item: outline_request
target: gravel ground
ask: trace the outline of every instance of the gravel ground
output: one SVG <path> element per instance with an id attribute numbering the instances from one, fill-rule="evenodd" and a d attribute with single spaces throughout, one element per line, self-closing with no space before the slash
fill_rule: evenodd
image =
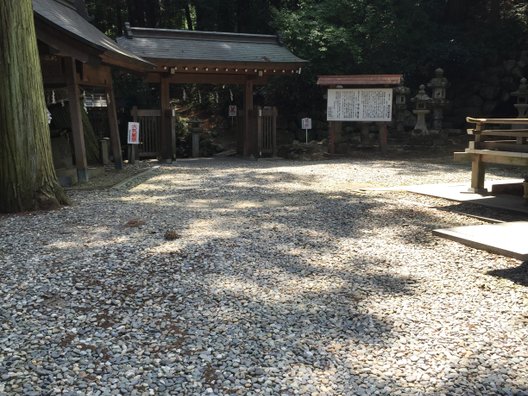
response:
<path id="1" fill-rule="evenodd" d="M 157 395 L 396 395 L 401 394 L 528 395 L 528 269 L 518 261 L 480 251 L 431 235 L 433 228 L 483 223 L 459 210 L 470 206 L 402 192 L 358 190 L 367 187 L 469 181 L 469 168 L 440 161 L 365 158 L 322 162 L 215 160 L 190 160 L 164 165 L 112 190 L 70 191 L 74 205 L 52 212 L 0 217 L 0 395 L 52 395 Z M 508 215 L 472 208 L 473 214 Z"/>

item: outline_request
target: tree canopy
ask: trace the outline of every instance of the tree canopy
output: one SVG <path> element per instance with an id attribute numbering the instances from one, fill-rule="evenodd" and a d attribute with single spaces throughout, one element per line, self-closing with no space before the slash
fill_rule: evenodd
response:
<path id="1" fill-rule="evenodd" d="M 528 49 L 528 7 L 524 0 L 252 0 L 235 0 L 228 2 L 217 0 L 118 0 L 111 4 L 103 0 L 87 0 L 88 10 L 94 16 L 93 23 L 112 37 L 121 34 L 124 22 L 129 21 L 133 26 L 254 33 L 279 33 L 284 42 L 294 53 L 310 62 L 300 78 L 293 82 L 302 93 L 300 100 L 312 97 L 306 90 L 314 90 L 313 84 L 317 74 L 403 73 L 407 83 L 412 86 L 428 81 L 437 67 L 442 67 L 452 82 L 466 83 L 483 68 L 502 63 L 506 59 L 518 59 L 518 54 Z M 292 90 L 292 83 L 288 82 L 281 93 L 281 87 L 271 86 L 268 91 L 279 97 L 295 95 Z M 298 101 L 290 101 L 292 106 L 300 106 Z"/>

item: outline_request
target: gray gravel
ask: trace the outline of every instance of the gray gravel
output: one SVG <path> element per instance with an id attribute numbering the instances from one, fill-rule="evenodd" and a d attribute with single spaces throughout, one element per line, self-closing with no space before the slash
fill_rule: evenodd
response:
<path id="1" fill-rule="evenodd" d="M 159 395 L 397 395 L 401 394 L 528 395 L 528 283 L 508 275 L 528 272 L 522 263 L 431 236 L 433 228 L 483 223 L 454 210 L 453 202 L 401 192 L 363 190 L 359 188 L 470 180 L 468 167 L 436 162 L 367 159 L 326 162 L 248 161 L 230 159 L 183 161 L 156 169 L 112 190 L 70 192 L 75 205 L 52 212 L 0 217 L 0 395 Z"/>

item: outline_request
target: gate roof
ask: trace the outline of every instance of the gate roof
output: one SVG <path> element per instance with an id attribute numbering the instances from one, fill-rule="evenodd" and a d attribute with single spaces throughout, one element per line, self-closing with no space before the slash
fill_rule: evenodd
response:
<path id="1" fill-rule="evenodd" d="M 296 56 L 282 44 L 277 36 L 267 35 L 179 30 L 131 27 L 127 24 L 126 35 L 117 39 L 118 44 L 122 47 L 161 66 L 170 66 L 186 64 L 206 64 L 212 67 L 216 66 L 235 65 L 258 68 L 266 68 L 271 69 L 275 67 L 281 71 L 299 69 L 306 61 Z"/>

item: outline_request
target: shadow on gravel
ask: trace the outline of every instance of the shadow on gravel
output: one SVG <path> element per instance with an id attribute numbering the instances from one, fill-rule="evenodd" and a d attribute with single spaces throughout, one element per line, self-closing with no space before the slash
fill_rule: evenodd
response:
<path id="1" fill-rule="evenodd" d="M 517 267 L 504 269 L 494 270 L 487 272 L 487 274 L 493 276 L 502 278 L 507 279 L 517 284 L 524 286 L 528 286 L 528 261 L 526 261 Z"/>
<path id="2" fill-rule="evenodd" d="M 16 322 L 6 324 L 8 331 L 34 338 L 41 328 L 56 328 L 45 342 L 28 347 L 21 341 L 12 348 L 28 349 L 39 357 L 43 367 L 64 367 L 68 374 L 77 378 L 67 364 L 82 355 L 83 368 L 93 365 L 105 375 L 110 367 L 122 376 L 131 360 L 143 369 L 136 382 L 178 380 L 171 366 L 173 362 L 165 363 L 170 373 L 164 376 L 148 362 L 159 359 L 165 362 L 169 354 L 177 356 L 181 382 L 191 383 L 198 376 L 204 385 L 217 387 L 226 394 L 234 394 L 220 385 L 230 371 L 251 378 L 257 374 L 245 373 L 233 366 L 233 362 L 252 369 L 280 370 L 281 385 L 287 390 L 291 380 L 287 375 L 293 366 L 302 367 L 316 380 L 321 373 L 337 368 L 343 387 L 334 394 L 350 394 L 363 380 L 355 369 L 344 365 L 351 358 L 338 351 L 351 345 L 388 347 L 395 336 L 393 319 L 373 314 L 369 307 L 385 300 L 413 294 L 418 280 L 389 273 L 380 252 L 375 252 L 360 239 L 375 232 L 381 241 L 392 228 L 399 229 L 403 221 L 413 222 L 411 233 L 420 232 L 420 225 L 435 223 L 435 217 L 423 213 L 407 212 L 387 215 L 383 201 L 344 191 L 319 192 L 309 188 L 314 178 L 284 172 L 255 174 L 242 163 L 240 177 L 212 175 L 200 184 L 193 180 L 191 168 L 163 171 L 125 193 L 113 192 L 94 194 L 82 204 L 65 210 L 74 212 L 64 221 L 62 211 L 29 217 L 25 226 L 40 231 L 39 239 L 6 236 L 2 254 L 14 254 L 19 269 L 3 268 L 10 273 L 1 282 L 15 291 L 9 301 L 11 310 L 22 303 L 30 307 L 17 314 Z M 163 237 L 169 228 L 182 237 L 168 243 Z M 52 376 L 43 388 L 50 390 L 62 381 Z M 60 224 L 61 234 L 47 232 L 47 224 Z M 33 247 L 27 255 L 15 256 L 22 245 Z M 281 184 L 300 184 L 298 189 L 286 192 Z M 90 377 L 77 379 L 87 387 L 93 387 Z M 159 187 L 164 182 L 173 186 L 169 193 Z M 404 235 L 395 235 L 407 243 L 417 243 Z M 27 369 L 21 360 L 14 363 L 16 369 Z M 149 350 L 148 359 L 142 354 L 145 347 Z M 173 381 L 167 391 L 176 389 Z M 371 384 L 379 380 L 373 374 Z M 225 168 L 232 171 L 232 163 Z"/>

